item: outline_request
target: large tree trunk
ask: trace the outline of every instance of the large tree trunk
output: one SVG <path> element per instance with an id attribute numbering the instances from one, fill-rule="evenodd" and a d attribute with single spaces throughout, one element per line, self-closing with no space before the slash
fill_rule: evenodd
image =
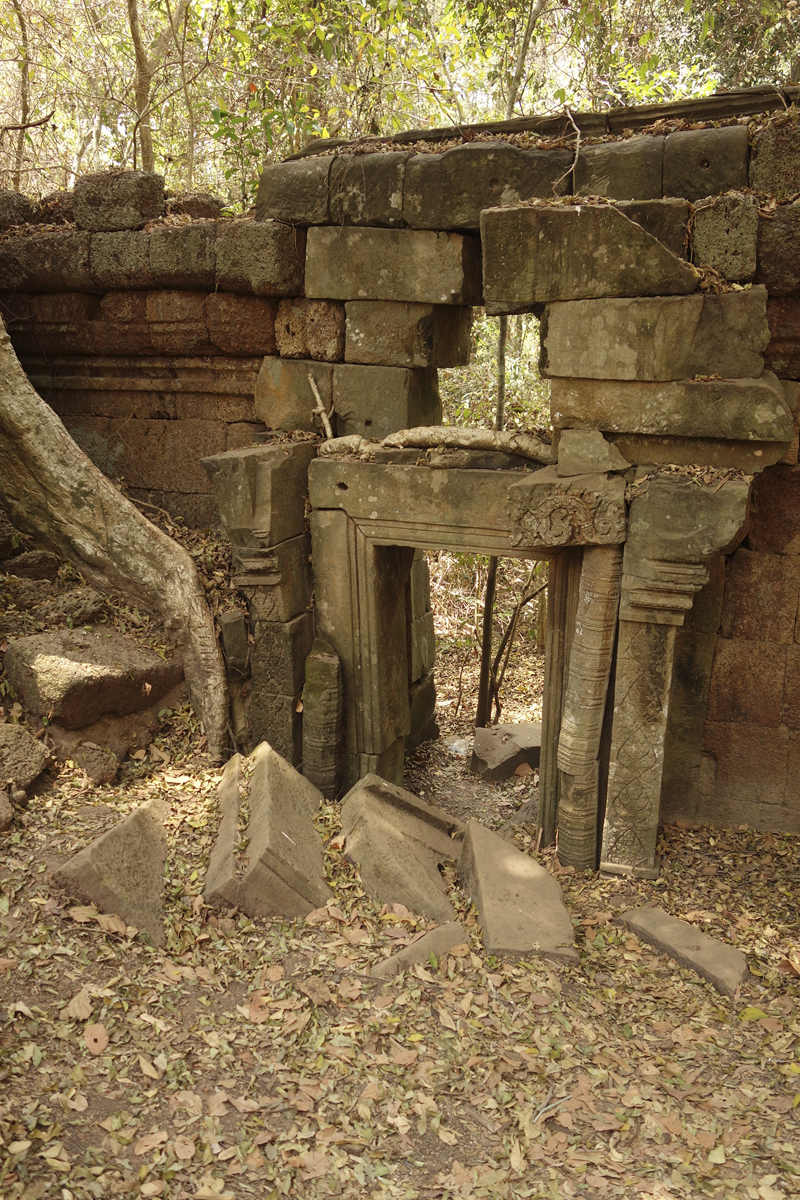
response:
<path id="1" fill-rule="evenodd" d="M 72 439 L 56 414 L 35 392 L 22 369 L 0 321 L 0 498 L 17 528 L 47 542 L 75 564 L 86 579 L 132 603 L 161 613 L 169 632 L 183 655 L 185 672 L 196 711 L 203 722 L 210 751 L 217 757 L 226 749 L 228 707 L 224 668 L 211 614 L 190 554 L 146 519 L 93 464 Z"/>

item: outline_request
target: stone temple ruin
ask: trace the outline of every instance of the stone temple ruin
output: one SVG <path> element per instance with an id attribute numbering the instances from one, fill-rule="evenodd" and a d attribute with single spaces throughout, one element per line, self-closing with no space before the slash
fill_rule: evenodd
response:
<path id="1" fill-rule="evenodd" d="M 0 241 L 1 310 L 28 378 L 102 470 L 124 478 L 132 493 L 202 525 L 220 517 L 233 547 L 237 583 L 248 599 L 253 645 L 235 614 L 223 623 L 237 741 L 269 744 L 330 796 L 370 775 L 400 785 L 405 754 L 435 732 L 434 640 L 425 551 L 442 548 L 550 562 L 539 820 L 545 845 L 559 832 L 559 857 L 570 865 L 655 877 L 658 821 L 676 818 L 800 831 L 800 469 L 797 464 L 800 360 L 800 206 L 784 200 L 800 192 L 800 132 L 791 118 L 766 119 L 752 137 L 746 114 L 775 107 L 772 91 L 578 119 L 582 142 L 552 147 L 478 127 L 443 143 L 322 144 L 263 171 L 254 220 L 167 218 L 150 176 L 84 180 L 75 188 L 74 221 Z M 428 429 L 442 422 L 436 369 L 466 364 L 473 306 L 494 314 L 533 313 L 541 320 L 541 369 L 551 385 L 552 447 L 524 436 L 502 451 L 449 446 Z M 558 139 L 573 132 L 569 120 L 555 119 L 537 130 Z M 335 437 L 322 440 L 322 409 Z M 113 200 L 125 178 L 126 203 Z"/>

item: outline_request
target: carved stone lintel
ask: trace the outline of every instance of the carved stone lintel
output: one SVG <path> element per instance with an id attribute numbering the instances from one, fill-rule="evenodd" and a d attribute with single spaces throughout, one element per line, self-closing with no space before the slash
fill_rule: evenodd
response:
<path id="1" fill-rule="evenodd" d="M 512 545 L 520 548 L 544 546 L 609 545 L 623 543 L 626 535 L 626 516 L 623 479 L 619 477 L 604 475 L 558 477 L 556 467 L 548 467 L 512 485 L 508 491 L 508 509 L 512 525 Z"/>

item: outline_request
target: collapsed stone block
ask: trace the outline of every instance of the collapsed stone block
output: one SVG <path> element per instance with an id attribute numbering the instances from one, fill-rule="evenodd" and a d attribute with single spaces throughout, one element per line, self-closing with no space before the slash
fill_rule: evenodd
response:
<path id="1" fill-rule="evenodd" d="M 693 262 L 698 266 L 714 268 L 724 279 L 733 282 L 748 282 L 755 276 L 757 261 L 756 253 L 759 221 L 757 206 L 753 197 L 743 194 L 722 196 L 699 203 L 695 209 Z"/>
<path id="2" fill-rule="evenodd" d="M 308 443 L 291 443 L 282 445 L 253 447 L 230 451 L 200 461 L 211 481 L 219 511 L 229 537 L 234 546 L 261 551 L 304 533 L 305 502 L 308 491 L 307 473 L 309 464 L 316 454 L 316 446 Z"/>
<path id="3" fill-rule="evenodd" d="M 669 252 L 664 245 L 611 204 L 486 209 L 481 216 L 485 305 L 488 313 L 525 311 L 543 302 L 626 296 L 668 296 L 689 294 L 697 289 L 698 277 L 693 267 Z"/>
<path id="4" fill-rule="evenodd" d="M 755 280 L 765 285 L 771 297 L 790 296 L 800 291 L 800 203 L 780 205 L 767 217 L 758 216 L 757 264 Z"/>
<path id="5" fill-rule="evenodd" d="M 800 190 L 800 131 L 795 124 L 766 126 L 754 135 L 749 170 L 749 185 L 755 191 L 781 198 L 796 195 Z"/>
<path id="6" fill-rule="evenodd" d="M 283 357 L 335 362 L 340 361 L 344 357 L 345 335 L 345 307 L 337 301 L 296 299 L 280 301 L 275 322 L 275 331 L 278 354 Z"/>
<path id="7" fill-rule="evenodd" d="M 3 721 L 0 725 L 0 789 L 12 784 L 15 789 L 25 790 L 36 780 L 43 770 L 48 760 L 46 748 L 22 726 Z"/>
<path id="8" fill-rule="evenodd" d="M 314 227 L 308 231 L 305 290 L 308 297 L 348 300 L 384 300 L 439 304 L 473 305 L 481 303 L 480 260 L 480 243 L 478 239 L 454 233 L 413 230 Z"/>
<path id="9" fill-rule="evenodd" d="M 631 464 L 623 458 L 618 449 L 606 440 L 598 429 L 575 429 L 569 428 L 561 431 L 558 443 L 558 451 L 557 474 L 564 477 L 577 475 L 627 470 Z"/>
<path id="10" fill-rule="evenodd" d="M 341 779 L 341 754 L 343 699 L 341 663 L 332 646 L 322 638 L 315 638 L 311 652 L 305 661 L 305 676 L 303 690 L 303 775 L 313 783 L 326 798 L 336 797 Z"/>
<path id="11" fill-rule="evenodd" d="M 469 937 L 463 925 L 458 922 L 448 922 L 430 930 L 399 951 L 375 965 L 370 972 L 373 977 L 386 979 L 391 978 L 417 964 L 429 964 L 432 954 L 437 961 L 443 958 L 455 947 L 469 944 Z"/>
<path id="12" fill-rule="evenodd" d="M 684 198 L 693 202 L 708 196 L 748 187 L 749 132 L 747 126 L 736 126 L 674 132 L 667 137 L 664 152 L 664 195 Z"/>
<path id="13" fill-rule="evenodd" d="M 464 826 L 454 818 L 374 774 L 368 774 L 349 791 L 342 802 L 342 831 L 345 837 L 345 853 L 358 867 L 365 890 L 376 899 L 387 904 L 402 903 L 412 911 L 440 922 L 453 921 L 456 912 L 447 897 L 438 864 L 456 856 L 464 833 Z"/>
<path id="14" fill-rule="evenodd" d="M 328 156 L 311 156 L 292 161 L 271 163 L 265 167 L 260 176 L 255 205 L 255 220 L 261 222 L 273 219 L 300 225 L 326 224 L 329 220 L 329 178 L 333 159 Z"/>
<path id="15" fill-rule="evenodd" d="M 217 223 L 213 221 L 203 221 L 180 226 L 168 226 L 156 227 L 149 232 L 149 259 L 153 286 L 159 288 L 183 289 L 190 288 L 212 292 L 215 285 L 215 255 L 217 235 Z"/>
<path id="16" fill-rule="evenodd" d="M 103 631 L 61 630 L 18 639 L 10 643 L 5 656 L 5 672 L 27 711 L 56 720 L 68 728 L 82 728 L 105 714 L 125 715 L 148 707 L 179 682 L 184 674 L 179 661 L 166 661 L 150 650 L 120 634 Z"/>
<path id="17" fill-rule="evenodd" d="M 139 171 L 93 173 L 76 179 L 73 200 L 73 215 L 77 228 L 94 231 L 140 230 L 148 222 L 163 216 L 165 209 L 164 181 L 161 175 Z"/>
<path id="18" fill-rule="evenodd" d="M 561 886 L 540 864 L 472 819 L 468 826 L 458 864 L 459 880 L 464 891 L 476 905 L 485 948 L 492 953 L 537 955 L 572 964 L 579 962 L 571 920 L 564 904 Z"/>
<path id="19" fill-rule="evenodd" d="M 540 722 L 502 723 L 495 726 L 475 729 L 470 770 L 491 783 L 511 778 L 519 766 L 525 764 L 533 769 L 539 766 L 541 750 L 542 727 Z"/>
<path id="20" fill-rule="evenodd" d="M 343 153 L 333 157 L 330 178 L 330 210 L 331 222 L 336 225 L 394 227 L 403 224 L 403 188 L 406 165 L 410 155 L 402 153 L 373 153 L 361 155 Z"/>
<path id="21" fill-rule="evenodd" d="M 164 825 L 170 809 L 162 800 L 153 800 L 139 808 L 65 863 L 52 875 L 53 883 L 70 894 L 94 904 L 99 911 L 118 915 L 128 924 L 147 934 L 156 946 L 164 945 L 163 911 L 163 893 L 166 846 Z"/>
<path id="22" fill-rule="evenodd" d="M 763 352 L 770 341 L 766 313 L 766 288 L 755 287 L 740 292 L 675 297 L 609 298 L 548 305 L 542 322 L 540 371 L 545 375 L 606 380 L 691 380 L 698 375 L 718 375 L 724 380 L 757 379 L 763 371 Z"/>
<path id="23" fill-rule="evenodd" d="M 478 231 L 480 224 L 480 214 L 483 209 L 498 206 L 512 206 L 532 198 L 566 194 L 570 189 L 572 157 L 569 151 L 547 151 L 523 149 L 505 143 L 476 141 L 457 146 L 440 154 L 423 153 L 412 156 L 406 164 L 403 192 L 403 219 L 411 229 L 452 229 Z"/>
<path id="24" fill-rule="evenodd" d="M 434 425 L 440 423 L 442 410 L 436 371 L 430 368 L 407 369 L 394 367 L 340 364 L 333 368 L 333 405 L 336 417 L 336 436 L 354 434 L 381 439 L 394 431 L 424 425 Z"/>
<path id="25" fill-rule="evenodd" d="M 618 200 L 661 200 L 665 138 L 642 136 L 586 147 L 580 151 L 575 166 L 574 194 L 600 196 Z"/>
<path id="26" fill-rule="evenodd" d="M 210 193 L 204 192 L 194 192 L 175 195 L 166 200 L 166 212 L 168 216 L 177 215 L 184 215 L 190 217 L 193 221 L 218 219 L 225 204 L 221 198 Z"/>
<path id="27" fill-rule="evenodd" d="M 311 361 L 266 357 L 261 365 L 255 389 L 255 413 L 270 429 L 299 430 L 318 433 L 321 428 L 319 420 L 312 415 L 318 403 L 308 379 L 309 370 L 313 376 L 323 404 L 329 413 L 333 403 L 333 367 Z"/>
<path id="28" fill-rule="evenodd" d="M 347 362 L 402 367 L 453 367 L 467 365 L 470 356 L 471 308 L 386 301 L 351 301 L 346 304 L 346 336 L 344 357 Z"/>
<path id="29" fill-rule="evenodd" d="M 206 318 L 209 337 L 212 343 L 228 355 L 247 356 L 275 355 L 277 348 L 275 334 L 275 321 L 279 301 L 273 299 L 249 296 L 240 296 L 218 292 L 205 297 Z"/>
<path id="30" fill-rule="evenodd" d="M 218 793 L 222 815 L 219 831 L 210 859 L 204 892 L 207 902 L 217 907 L 237 907 L 250 916 L 302 918 L 314 908 L 324 906 L 333 894 L 325 881 L 323 842 L 312 822 L 322 800 L 320 793 L 294 769 L 267 742 L 261 742 L 250 757 L 248 840 L 244 871 L 237 871 L 237 825 L 240 807 L 241 759 L 236 755 L 225 768 Z"/>
<path id="31" fill-rule="evenodd" d="M 659 907 L 645 907 L 624 912 L 620 919 L 634 934 L 660 952 L 665 953 L 709 982 L 723 995 L 733 997 L 749 973 L 745 955 L 739 950 L 705 934 L 694 925 L 671 916 Z"/>
<path id="32" fill-rule="evenodd" d="M 216 247 L 216 286 L 223 291 L 270 296 L 294 296 L 302 294 L 305 250 L 305 232 L 275 221 L 234 221 L 222 225 L 218 235 Z"/>

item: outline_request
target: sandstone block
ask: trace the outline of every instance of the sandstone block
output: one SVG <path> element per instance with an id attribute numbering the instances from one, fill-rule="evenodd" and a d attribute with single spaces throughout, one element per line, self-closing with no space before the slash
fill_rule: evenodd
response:
<path id="1" fill-rule="evenodd" d="M 378 978 L 391 978 L 417 964 L 429 964 L 432 954 L 437 961 L 443 958 L 455 947 L 469 944 L 469 936 L 463 926 L 458 922 L 448 922 L 430 930 L 406 947 L 380 962 L 372 968 L 371 975 Z"/>
<path id="2" fill-rule="evenodd" d="M 321 429 L 320 420 L 312 415 L 317 403 L 308 378 L 309 370 L 313 376 L 323 404 L 329 413 L 333 405 L 333 367 L 306 360 L 290 360 L 274 357 L 265 357 L 259 372 L 255 390 L 255 411 L 257 416 L 270 429 L 299 430 L 318 433 Z"/>
<path id="3" fill-rule="evenodd" d="M 480 228 L 480 212 L 486 208 L 513 206 L 532 198 L 566 194 L 570 189 L 572 157 L 568 151 L 525 150 L 502 142 L 476 142 L 457 146 L 440 154 L 423 153 L 412 156 L 407 163 L 403 188 L 403 219 L 409 227 L 419 229 L 454 229 L 476 231 Z"/>
<path id="4" fill-rule="evenodd" d="M 38 778 L 48 761 L 48 755 L 45 747 L 22 726 L 2 721 L 0 725 L 0 788 L 12 785 L 14 789 L 26 789 Z"/>
<path id="5" fill-rule="evenodd" d="M 393 227 L 402 225 L 403 188 L 406 165 L 410 155 L 402 153 L 376 153 L 353 155 L 343 153 L 333 157 L 330 178 L 330 214 L 332 224 L 339 225 Z"/>
<path id="6" fill-rule="evenodd" d="M 235 585 L 246 592 L 252 612 L 258 621 L 289 621 L 308 608 L 312 598 L 313 589 L 310 566 L 310 538 L 307 533 L 282 542 L 268 549 L 252 552 L 245 547 L 234 547 Z"/>
<path id="7" fill-rule="evenodd" d="M 432 670 L 435 660 L 435 640 L 433 614 L 429 612 L 411 621 L 409 629 L 409 665 L 410 675 L 409 682 L 413 684 L 424 675 Z"/>
<path id="8" fill-rule="evenodd" d="M 29 198 L 17 192 L 6 189 L 0 189 L 0 232 L 29 222 L 33 219 L 33 209 Z"/>
<path id="9" fill-rule="evenodd" d="M 601 432 L 595 429 L 574 429 L 570 428 L 561 430 L 558 445 L 557 474 L 563 477 L 615 471 L 625 471 L 632 465 L 622 456 L 617 448 L 605 440 Z"/>
<path id="10" fill-rule="evenodd" d="M 800 130 L 794 124 L 781 126 L 775 125 L 761 129 L 754 135 L 750 163 L 749 180 L 752 190 L 781 198 L 797 194 L 800 190 Z"/>
<path id="11" fill-rule="evenodd" d="M 160 486 L 185 493 L 206 493 L 211 490 L 208 479 L 202 465 L 201 459 L 225 452 L 226 442 L 226 428 L 223 421 L 186 419 L 181 421 L 168 421 L 164 423 L 162 442 L 163 450 L 163 482 Z M 124 438 L 125 434 L 120 428 L 120 433 Z"/>
<path id="12" fill-rule="evenodd" d="M 792 435 L 792 419 L 779 381 L 768 371 L 758 379 L 731 379 L 708 381 L 685 380 L 660 382 L 618 381 L 554 378 L 551 383 L 551 415 L 554 426 L 563 430 L 559 444 L 559 474 L 561 470 L 562 441 L 568 430 L 577 433 L 577 427 L 584 426 L 610 433 L 625 432 L 693 438 L 737 439 L 758 442 L 786 442 Z"/>
<path id="13" fill-rule="evenodd" d="M 150 264 L 150 234 L 143 231 L 126 231 L 95 234 L 91 239 L 90 262 L 92 280 L 95 288 L 102 290 L 125 290 L 153 287 L 153 277 Z"/>
<path id="14" fill-rule="evenodd" d="M 74 753 L 81 743 L 93 745 L 111 753 L 119 763 L 131 750 L 144 749 L 151 744 L 159 724 L 157 712 L 151 708 L 122 717 L 107 716 L 78 730 L 69 730 L 56 724 L 51 725 L 49 729 L 58 758 L 74 757 Z M 178 685 L 157 702 L 158 710 L 174 707 L 183 700 L 188 692 L 184 685 Z"/>
<path id="15" fill-rule="evenodd" d="M 105 294 L 99 301 L 99 318 L 93 322 L 92 334 L 95 350 L 98 354 L 111 355 L 134 355 L 151 353 L 153 349 L 147 315 L 147 296 L 145 292 L 112 291 Z"/>
<path id="16" fill-rule="evenodd" d="M 679 258 L 687 258 L 688 225 L 690 214 L 690 206 L 687 201 L 676 198 L 668 198 L 659 200 L 621 201 L 618 205 L 623 214 L 640 225 Z"/>
<path id="17" fill-rule="evenodd" d="M 412 562 L 409 581 L 410 616 L 412 620 L 416 619 L 430 612 L 430 573 L 427 559 L 423 552 L 417 551 Z"/>
<path id="18" fill-rule="evenodd" d="M 203 192 L 184 193 L 170 197 L 166 202 L 166 209 L 167 215 L 185 215 L 190 217 L 193 221 L 218 219 L 225 205 L 223 200 L 212 194 Z"/>
<path id="19" fill-rule="evenodd" d="M 260 176 L 255 208 L 256 220 L 260 222 L 275 219 L 299 225 L 327 224 L 329 220 L 329 180 L 333 159 L 328 156 L 311 156 L 292 161 L 271 163 L 265 167 Z"/>
<path id="20" fill-rule="evenodd" d="M 747 723 L 705 721 L 698 802 L 695 820 L 711 823 L 719 828 L 730 828 L 746 821 L 752 828 L 800 831 L 795 796 L 798 764 L 796 735 L 787 730 L 754 725 Z"/>
<path id="21" fill-rule="evenodd" d="M 752 489 L 749 525 L 749 545 L 752 550 L 764 553 L 800 555 L 800 472 L 795 468 L 784 466 L 776 466 L 756 479 Z"/>
<path id="22" fill-rule="evenodd" d="M 756 280 L 765 285 L 771 297 L 791 295 L 800 291 L 800 203 L 794 203 L 778 206 L 769 217 L 759 216 L 758 227 Z"/>
<path id="23" fill-rule="evenodd" d="M 99 297 L 78 293 L 34 296 L 31 301 L 31 309 L 34 319 L 33 341 L 38 353 L 56 355 L 93 353 L 96 345 L 95 326 L 101 310 Z"/>
<path id="24" fill-rule="evenodd" d="M 158 288 L 193 289 L 211 292 L 215 285 L 215 254 L 218 224 L 214 221 L 202 221 L 186 225 L 157 227 L 149 232 L 149 255 L 153 286 Z"/>
<path id="25" fill-rule="evenodd" d="M 747 959 L 741 951 L 708 935 L 689 923 L 671 916 L 659 907 L 645 907 L 625 912 L 619 919 L 643 941 L 673 958 L 682 965 L 694 971 L 709 982 L 723 995 L 733 997 L 748 975 Z"/>
<path id="26" fill-rule="evenodd" d="M 283 357 L 309 359 L 330 362 L 340 361 L 344 356 L 345 332 L 345 307 L 340 302 L 323 300 L 287 299 L 279 302 L 275 323 L 275 335 L 278 354 Z"/>
<path id="27" fill-rule="evenodd" d="M 547 467 L 526 476 L 508 488 L 507 506 L 512 526 L 512 545 L 516 547 L 599 544 L 608 545 L 621 543 L 625 538 L 624 482 L 621 476 L 598 474 L 575 476 L 564 478 L 558 476 L 556 467 Z"/>
<path id="28" fill-rule="evenodd" d="M 669 135 L 665 143 L 663 188 L 665 196 L 675 196 L 694 201 L 709 196 L 748 187 L 749 132 L 746 126 L 730 126 L 710 129 L 681 131 Z"/>
<path id="29" fill-rule="evenodd" d="M 336 797 L 341 781 L 341 765 L 343 696 L 341 663 L 332 646 L 322 638 L 315 638 L 311 652 L 306 660 L 303 693 L 303 775 L 311 781 L 327 799 Z"/>
<path id="30" fill-rule="evenodd" d="M 216 287 L 224 291 L 248 295 L 285 296 L 301 295 L 303 290 L 303 268 L 305 252 L 305 232 L 274 221 L 234 221 L 222 225 L 219 231 L 216 246 Z"/>
<path id="31" fill-rule="evenodd" d="M 234 548 L 243 547 L 260 552 L 303 534 L 306 497 L 308 493 L 308 467 L 316 452 L 316 447 L 308 443 L 296 443 L 284 445 L 252 447 L 216 455 L 202 462 L 210 480 L 223 523 Z"/>
<path id="32" fill-rule="evenodd" d="M 458 873 L 462 888 L 476 905 L 485 948 L 492 953 L 536 955 L 574 964 L 578 962 L 571 921 L 564 904 L 561 887 L 543 866 L 473 820 L 469 824 L 458 864 Z"/>
<path id="33" fill-rule="evenodd" d="M 575 168 L 574 194 L 601 196 L 619 200 L 660 200 L 662 196 L 664 149 L 664 138 L 644 136 L 586 147 L 579 153 Z"/>
<path id="34" fill-rule="evenodd" d="M 732 194 L 704 201 L 696 206 L 695 213 L 693 262 L 698 266 L 714 268 L 724 279 L 734 282 L 751 281 L 756 271 L 756 252 L 759 220 L 755 200 L 750 196 Z"/>
<path id="35" fill-rule="evenodd" d="M 103 631 L 64 630 L 20 638 L 10 643 L 5 656 L 5 672 L 27 711 L 55 719 L 68 728 L 82 728 L 105 714 L 125 715 L 148 707 L 179 682 L 183 674 L 182 665 L 175 661 L 168 662 L 123 635 Z"/>
<path id="36" fill-rule="evenodd" d="M 278 300 L 251 296 L 238 296 L 218 291 L 205 297 L 206 319 L 210 341 L 226 354 L 240 356 L 275 355 L 277 348 L 275 334 L 275 322 Z"/>
<path id="37" fill-rule="evenodd" d="M 306 261 L 306 296 L 346 300 L 384 300 L 439 304 L 471 305 L 481 303 L 480 243 L 477 239 L 456 234 L 416 230 L 334 228 L 315 227 L 309 230 Z"/>
<path id="38" fill-rule="evenodd" d="M 205 298 L 201 293 L 188 291 L 153 291 L 147 293 L 146 312 L 152 346 L 156 353 L 192 356 L 216 353 L 216 348 L 209 339 L 206 318 Z"/>
<path id="39" fill-rule="evenodd" d="M 800 645 L 791 645 L 786 652 L 786 666 L 781 723 L 793 730 L 800 730 Z"/>
<path id="40" fill-rule="evenodd" d="M 464 833 L 463 825 L 443 812 L 374 774 L 370 774 L 361 779 L 342 800 L 342 827 L 347 855 L 358 867 L 365 890 L 376 899 L 387 904 L 402 903 L 412 911 L 441 922 L 452 921 L 456 913 L 446 895 L 438 864 L 456 856 Z"/>
<path id="41" fill-rule="evenodd" d="M 336 416 L 336 436 L 355 434 L 380 439 L 397 430 L 440 423 L 442 413 L 436 370 L 428 368 L 409 369 L 392 367 L 340 364 L 333 368 L 333 405 Z"/>
<path id="42" fill-rule="evenodd" d="M 486 781 L 494 782 L 511 778 L 520 765 L 525 764 L 536 769 L 540 763 L 542 728 L 541 723 L 522 722 L 500 724 L 495 726 L 475 729 L 470 770 L 479 775 Z"/>
<path id="43" fill-rule="evenodd" d="M 33 293 L 48 292 L 94 291 L 95 286 L 90 268 L 90 245 L 92 238 L 88 232 L 67 229 L 42 232 L 26 238 L 9 238 L 0 245 L 0 272 L 5 288 Z"/>
<path id="44" fill-rule="evenodd" d="M 240 809 L 240 797 L 239 790 L 242 777 L 242 756 L 237 753 L 232 756 L 225 765 L 217 791 L 217 799 L 220 811 L 220 820 L 216 838 L 210 854 L 203 894 L 205 900 L 209 905 L 231 907 L 239 905 L 240 893 L 239 881 L 237 877 L 238 818 Z"/>
<path id="45" fill-rule="evenodd" d="M 112 171 L 80 177 L 74 185 L 73 212 L 75 222 L 79 228 L 94 231 L 140 230 L 148 222 L 163 216 L 165 210 L 164 181 L 160 175 L 138 171 Z"/>
<path id="46" fill-rule="evenodd" d="M 607 437 L 627 460 L 640 466 L 701 465 L 726 470 L 733 469 L 749 475 L 755 475 L 782 459 L 786 442 L 756 442 L 694 437 L 663 436 L 627 433 L 608 433 Z"/>
<path id="47" fill-rule="evenodd" d="M 764 641 L 790 645 L 795 642 L 795 627 L 800 596 L 800 558 L 793 556 L 758 553 L 740 546 L 728 562 L 721 632 L 723 638 L 739 638 L 751 641 Z"/>
<path id="48" fill-rule="evenodd" d="M 53 874 L 53 882 L 70 894 L 93 903 L 100 912 L 119 915 L 127 924 L 136 927 L 159 946 L 164 944 L 163 911 L 164 870 L 166 859 L 166 839 L 163 826 L 170 809 L 163 801 L 153 800 L 139 808 L 72 858 Z"/>
<path id="49" fill-rule="evenodd" d="M 464 307 L 397 302 L 351 301 L 346 304 L 346 337 L 344 358 L 347 362 L 402 367 L 453 367 L 467 365 L 470 356 L 471 308 Z"/>
<path id="50" fill-rule="evenodd" d="M 768 367 L 784 380 L 800 380 L 800 297 L 782 297 L 767 300 L 767 316 L 771 338 L 765 357 Z"/>
<path id="51" fill-rule="evenodd" d="M 228 680 L 236 681 L 246 678 L 250 672 L 249 626 L 244 613 L 239 610 L 229 610 L 219 614 L 220 637 L 226 666 Z"/>
<path id="52" fill-rule="evenodd" d="M 739 639 L 718 638 L 710 687 L 707 721 L 749 722 L 753 725 L 775 728 L 780 724 L 784 683 L 786 651 L 783 645 Z"/>
<path id="53" fill-rule="evenodd" d="M 405 737 L 404 752 L 406 757 L 411 756 L 422 742 L 439 738 L 439 729 L 436 719 L 436 692 L 434 675 L 431 670 L 409 686 L 410 733 Z"/>
<path id="54" fill-rule="evenodd" d="M 691 380 L 697 375 L 718 375 L 726 380 L 758 378 L 763 370 L 763 353 L 770 339 L 766 316 L 766 289 L 755 287 L 745 291 L 710 295 L 629 299 L 585 300 L 547 306 L 542 324 L 542 354 L 540 366 L 542 374 L 578 378 L 654 381 Z"/>
<path id="55" fill-rule="evenodd" d="M 306 660 L 310 652 L 314 638 L 314 618 L 312 612 L 304 612 L 287 622 L 260 620 L 256 606 L 250 605 L 254 640 L 250 653 L 254 685 L 271 694 L 291 695 L 301 692 L 303 685 Z"/>
<path id="56" fill-rule="evenodd" d="M 251 687 L 250 709 L 251 741 L 268 741 L 273 750 L 299 771 L 302 764 L 302 732 L 301 693 L 286 695 L 268 692 L 261 686 L 258 678 L 254 675 Z"/>
<path id="57" fill-rule="evenodd" d="M 487 313 L 523 311 L 543 302 L 626 296 L 668 296 L 689 294 L 697 289 L 697 275 L 692 267 L 674 254 L 619 209 L 609 205 L 584 205 L 485 210 L 481 217 L 484 287 Z"/>

